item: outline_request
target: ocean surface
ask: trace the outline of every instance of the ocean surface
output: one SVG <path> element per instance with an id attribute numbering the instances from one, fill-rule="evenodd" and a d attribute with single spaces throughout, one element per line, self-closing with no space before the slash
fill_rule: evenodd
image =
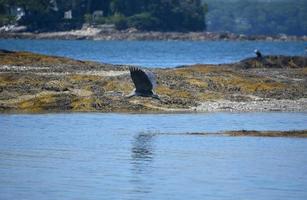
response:
<path id="1" fill-rule="evenodd" d="M 28 51 L 50 55 L 63 56 L 83 60 L 88 60 L 114 64 L 125 64 L 149 67 L 172 67 L 190 64 L 216 64 L 236 62 L 246 58 L 255 56 L 253 51 L 257 48 L 265 55 L 304 55 L 307 42 L 278 42 L 256 41 L 169 41 L 94 41 L 82 40 L 78 41 L 62 40 L 17 40 L 11 39 L 9 40 L 0 40 L 0 49 L 17 50 Z"/>
<path id="2" fill-rule="evenodd" d="M 29 200 L 80 199 L 94 200 L 101 199 L 143 200 L 162 199 L 173 199 L 177 200 L 198 199 L 227 200 L 231 199 L 266 200 L 279 200 L 288 199 L 303 200 L 307 199 L 307 139 L 297 138 L 239 137 L 228 137 L 220 134 L 200 135 L 186 134 L 198 132 L 219 132 L 225 130 L 236 130 L 240 129 L 255 130 L 282 130 L 307 129 L 307 113 L 217 113 L 195 114 L 118 114 L 76 113 L 74 114 L 0 115 L 0 200 L 17 199 Z"/>

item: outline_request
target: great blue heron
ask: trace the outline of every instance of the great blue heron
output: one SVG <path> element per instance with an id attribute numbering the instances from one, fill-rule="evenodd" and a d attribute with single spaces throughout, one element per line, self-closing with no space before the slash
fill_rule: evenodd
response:
<path id="1" fill-rule="evenodd" d="M 160 99 L 159 96 L 153 92 L 153 90 L 156 86 L 156 82 L 154 74 L 149 71 L 146 71 L 146 72 L 136 67 L 129 67 L 130 74 L 133 82 L 135 86 L 135 88 L 132 92 L 132 93 L 126 96 L 127 97 L 129 98 L 135 96 L 150 97 L 161 100 Z"/>
<path id="2" fill-rule="evenodd" d="M 257 57 L 258 58 L 262 58 L 262 56 L 261 52 L 257 49 L 254 50 L 254 51 Z"/>

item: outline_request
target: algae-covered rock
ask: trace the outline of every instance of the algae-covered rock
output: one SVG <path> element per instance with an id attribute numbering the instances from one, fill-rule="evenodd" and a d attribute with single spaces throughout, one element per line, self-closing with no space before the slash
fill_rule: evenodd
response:
<path id="1" fill-rule="evenodd" d="M 307 57 L 301 56 L 284 56 L 280 55 L 278 56 L 265 56 L 261 58 L 251 58 L 245 59 L 234 65 L 238 67 L 246 69 L 253 68 L 306 68 L 307 66 Z"/>
<path id="2" fill-rule="evenodd" d="M 214 111 L 268 111 L 272 110 L 291 111 L 307 111 L 307 74 L 306 57 L 290 56 L 266 56 L 261 59 L 255 58 L 250 58 L 234 64 L 214 65 L 200 65 L 185 66 L 169 69 L 151 69 L 157 78 L 158 84 L 155 90 L 162 100 L 140 97 L 128 98 L 124 97 L 133 90 L 134 86 L 131 80 L 127 66 L 120 66 L 75 60 L 61 57 L 48 56 L 26 52 L 15 52 L 1 50 L 0 55 L 0 112 L 49 112 L 53 111 L 104 112 L 159 112 Z"/>
<path id="3" fill-rule="evenodd" d="M 56 92 L 64 91 L 68 91 L 72 86 L 72 84 L 68 83 L 70 82 L 56 80 L 52 80 L 48 82 L 47 82 L 44 84 L 42 89 L 52 91 L 58 91 Z"/>
<path id="4" fill-rule="evenodd" d="M 301 137 L 306 138 L 307 136 L 307 130 L 302 130 L 284 131 L 262 131 L 246 130 L 242 130 L 240 131 L 231 131 L 225 132 L 226 135 L 235 136 L 248 136 L 267 137 Z"/>

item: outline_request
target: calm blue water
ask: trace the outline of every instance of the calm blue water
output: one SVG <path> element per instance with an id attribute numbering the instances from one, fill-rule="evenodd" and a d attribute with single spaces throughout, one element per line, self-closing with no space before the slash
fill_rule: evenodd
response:
<path id="1" fill-rule="evenodd" d="M 0 40 L 0 48 L 4 49 L 29 51 L 51 55 L 55 55 L 68 57 L 83 60 L 91 60 L 105 63 L 120 64 L 128 64 L 152 67 L 171 67 L 188 64 L 194 64 L 198 63 L 207 64 L 211 63 L 214 64 L 235 62 L 245 58 L 254 56 L 254 49 L 259 48 L 264 55 L 272 54 L 279 55 L 304 55 L 304 48 L 307 47 L 307 42 L 275 42 L 253 41 L 201 41 L 194 42 L 184 41 L 97 41 L 89 41 L 85 40 L 79 41 L 55 40 Z"/>
<path id="2" fill-rule="evenodd" d="M 139 115 L 133 114 L 90 114 L 56 114 L 34 115 L 0 115 L 0 199 L 29 199 L 34 200 L 51 199 L 85 199 L 89 200 L 106 199 L 121 199 L 126 200 L 149 199 L 219 199 L 279 200 L 288 199 L 305 200 L 307 196 L 307 139 L 289 138 L 240 137 L 227 137 L 219 135 L 202 136 L 185 134 L 187 132 L 210 132 L 239 129 L 276 130 L 307 129 L 307 113 L 220 113 L 198 114 L 160 114 L 156 115 L 148 114 Z"/>

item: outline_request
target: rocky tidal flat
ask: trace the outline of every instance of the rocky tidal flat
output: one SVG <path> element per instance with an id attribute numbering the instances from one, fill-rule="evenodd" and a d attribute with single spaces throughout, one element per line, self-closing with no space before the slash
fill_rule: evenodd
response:
<path id="1" fill-rule="evenodd" d="M 252 131 L 254 130 L 249 131 L 245 130 L 240 130 L 242 131 L 229 131 L 225 132 L 226 135 L 233 136 L 247 136 L 266 137 L 293 137 L 306 138 L 307 136 L 307 130 L 302 130 L 284 131 Z"/>
<path id="2" fill-rule="evenodd" d="M 202 64 L 163 69 L 150 69 L 156 76 L 158 85 L 155 90 L 162 100 L 141 97 L 125 98 L 134 88 L 127 65 L 115 65 L 70 59 L 61 57 L 49 56 L 25 52 L 16 52 L 0 50 L 0 112 L 5 113 L 9 112 L 17 113 L 24 112 L 29 113 L 52 112 L 182 112 L 225 112 L 292 111 L 298 111 L 303 112 L 307 111 L 307 58 L 296 56 L 266 56 L 261 59 L 249 58 L 233 64 L 210 65 Z"/>
<path id="3" fill-rule="evenodd" d="M 221 134 L 224 136 L 243 136 L 262 137 L 290 137 L 303 138 L 307 138 L 307 130 L 299 130 L 281 131 L 265 131 L 247 130 L 239 130 L 235 131 L 226 131 L 219 133 L 189 133 L 187 134 L 194 135 L 201 135 L 205 136 Z"/>

